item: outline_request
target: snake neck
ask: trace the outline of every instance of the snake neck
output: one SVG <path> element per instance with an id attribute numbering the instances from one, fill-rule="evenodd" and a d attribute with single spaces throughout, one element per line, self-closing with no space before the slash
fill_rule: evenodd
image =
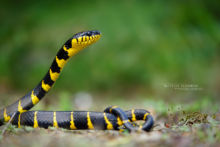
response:
<path id="1" fill-rule="evenodd" d="M 44 97 L 46 93 L 48 93 L 51 88 L 54 84 L 58 78 L 62 70 L 66 63 L 67 63 L 68 59 L 81 50 L 82 49 L 73 49 L 67 48 L 67 47 L 66 43 L 58 52 L 49 69 L 49 70 L 44 77 L 35 88 L 14 103 L 5 108 L 1 110 L 0 111 L 0 121 L 8 122 L 13 114 L 13 113 L 18 111 L 21 113 L 25 112 L 29 110 L 35 105 Z"/>
<path id="2" fill-rule="evenodd" d="M 69 59 L 83 49 L 82 47 L 76 48 L 72 48 L 68 46 L 68 41 L 58 52 L 51 65 L 48 71 L 44 77 L 36 87 L 24 96 L 18 100 L 14 103 L 1 110 L 0 111 L 0 122 L 8 122 L 13 114 L 13 113 L 17 112 L 17 111 L 21 113 L 25 112 L 29 110 L 33 107 L 44 97 L 46 93 L 48 93 L 58 78 L 63 68 Z"/>
<path id="3" fill-rule="evenodd" d="M 29 110 L 33 107 L 44 97 L 46 93 L 48 93 L 58 78 L 63 68 L 69 59 L 83 49 L 88 46 L 96 42 L 100 37 L 101 36 L 99 32 L 95 31 L 89 31 L 87 32 L 81 32 L 76 34 L 66 42 L 58 52 L 49 69 L 47 73 L 37 86 L 32 90 L 14 103 L 0 110 L 0 125 L 4 122 L 8 122 L 11 118 L 11 117 L 15 112 L 19 112 L 21 113 L 25 112 Z"/>

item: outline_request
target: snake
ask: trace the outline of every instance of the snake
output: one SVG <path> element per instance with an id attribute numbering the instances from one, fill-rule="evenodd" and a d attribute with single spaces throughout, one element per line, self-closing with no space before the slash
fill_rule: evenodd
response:
<path id="1" fill-rule="evenodd" d="M 116 106 L 111 106 L 106 108 L 104 112 L 84 111 L 30 111 L 30 109 L 36 105 L 49 91 L 51 89 L 58 78 L 63 68 L 72 56 L 76 55 L 80 51 L 87 47 L 96 42 L 100 39 L 101 35 L 99 31 L 94 30 L 92 31 L 88 31 L 80 32 L 75 34 L 68 40 L 64 44 L 61 48 L 57 53 L 48 71 L 41 81 L 38 84 L 38 85 L 25 95 L 10 105 L 1 109 L 0 112 L 0 126 L 10 121 L 14 125 L 15 125 L 19 128 L 22 126 L 30 126 L 36 128 L 49 128 L 47 127 L 63 128 L 73 130 L 88 130 L 92 129 L 99 130 L 115 130 L 126 129 L 129 131 L 139 130 L 150 131 L 153 126 L 154 122 L 153 118 L 149 111 L 142 109 L 133 109 L 125 111 L 120 108 Z M 131 123 L 139 120 L 143 120 L 145 122 L 141 125 L 137 125 Z"/>

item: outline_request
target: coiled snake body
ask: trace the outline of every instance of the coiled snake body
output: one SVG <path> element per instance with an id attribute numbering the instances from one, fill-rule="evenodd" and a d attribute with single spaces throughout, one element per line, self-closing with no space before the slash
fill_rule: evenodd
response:
<path id="1" fill-rule="evenodd" d="M 19 128 L 21 125 L 32 126 L 35 128 L 40 127 L 47 128 L 50 126 L 57 127 L 75 130 L 76 129 L 88 129 L 117 130 L 122 126 L 130 131 L 137 129 L 130 123 L 137 120 L 145 120 L 145 123 L 138 128 L 138 129 L 148 131 L 152 128 L 154 122 L 152 117 L 147 110 L 139 109 L 133 109 L 129 111 L 125 111 L 115 106 L 107 107 L 104 112 L 75 111 L 28 111 L 38 103 L 51 88 L 59 76 L 64 66 L 70 58 L 84 48 L 96 42 L 101 36 L 100 31 L 88 31 L 86 32 L 81 32 L 76 34 L 66 42 L 58 52 L 56 56 L 51 65 L 49 70 L 45 76 L 37 86 L 23 97 L 18 100 L 14 103 L 0 110 L 0 125 L 11 120 L 12 124 L 17 125 Z"/>

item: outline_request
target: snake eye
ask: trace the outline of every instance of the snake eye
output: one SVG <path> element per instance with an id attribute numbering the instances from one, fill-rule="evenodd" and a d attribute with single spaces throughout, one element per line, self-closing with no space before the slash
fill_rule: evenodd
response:
<path id="1" fill-rule="evenodd" d="M 92 36 L 92 32 L 90 30 L 87 34 L 87 36 Z"/>
<path id="2" fill-rule="evenodd" d="M 102 34 L 98 31 L 92 31 L 92 34 L 95 35 L 99 35 Z"/>
<path id="3" fill-rule="evenodd" d="M 100 35 L 100 32 L 98 31 L 89 31 L 84 35 L 90 36 L 88 37 L 95 35 Z"/>
<path id="4" fill-rule="evenodd" d="M 102 34 L 98 31 L 88 31 L 86 32 L 81 32 L 74 35 L 74 36 L 72 37 L 77 39 L 84 36 L 89 36 L 89 37 L 97 35 L 98 35 Z"/>

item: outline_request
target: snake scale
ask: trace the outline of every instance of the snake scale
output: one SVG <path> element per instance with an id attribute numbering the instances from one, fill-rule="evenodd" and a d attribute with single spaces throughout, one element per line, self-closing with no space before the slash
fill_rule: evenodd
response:
<path id="1" fill-rule="evenodd" d="M 25 126 L 31 126 L 35 128 L 40 127 L 46 128 L 50 127 L 63 128 L 74 130 L 79 129 L 89 129 L 112 130 L 118 130 L 122 127 L 130 131 L 139 130 L 149 131 L 152 127 L 154 122 L 153 118 L 147 110 L 141 109 L 133 109 L 128 111 L 124 111 L 116 106 L 111 106 L 105 109 L 104 112 L 82 111 L 28 111 L 33 107 L 40 101 L 51 88 L 56 81 L 60 74 L 64 66 L 70 58 L 86 47 L 94 43 L 100 39 L 101 35 L 100 31 L 87 31 L 85 32 L 81 32 L 74 35 L 64 44 L 58 52 L 50 67 L 48 72 L 36 87 L 24 96 L 18 100 L 14 103 L 0 110 L 0 125 L 10 121 L 13 125 L 17 125 L 18 127 Z M 144 124 L 139 126 L 135 126 L 130 122 L 134 122 L 138 120 L 145 120 Z"/>

